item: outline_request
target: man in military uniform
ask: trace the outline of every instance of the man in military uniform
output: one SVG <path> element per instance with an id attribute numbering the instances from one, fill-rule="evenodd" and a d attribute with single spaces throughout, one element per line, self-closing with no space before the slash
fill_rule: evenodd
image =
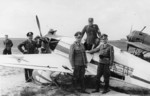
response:
<path id="1" fill-rule="evenodd" d="M 108 92 L 110 91 L 109 88 L 109 84 L 110 70 L 111 66 L 112 68 L 114 57 L 114 51 L 113 46 L 112 46 L 107 43 L 108 39 L 106 34 L 103 34 L 101 38 L 101 43 L 98 48 L 94 49 L 90 51 L 87 51 L 88 53 L 92 53 L 99 52 L 99 58 L 100 58 L 98 67 L 97 71 L 96 82 L 97 87 L 96 85 L 96 90 L 93 92 L 99 92 L 100 83 L 100 79 L 103 74 L 104 78 L 104 83 L 105 81 L 104 91 L 102 92 L 103 94 Z"/>
<path id="2" fill-rule="evenodd" d="M 97 24 L 93 24 L 94 20 L 93 18 L 89 18 L 88 21 L 89 24 L 84 27 L 82 31 L 82 38 L 84 35 L 86 31 L 87 36 L 86 41 L 84 45 L 85 45 L 86 50 L 91 50 L 93 45 L 94 44 L 96 39 L 99 37 L 100 38 L 101 33 Z"/>
<path id="3" fill-rule="evenodd" d="M 76 32 L 74 36 L 75 36 L 76 40 L 71 46 L 70 48 L 69 57 L 70 62 L 74 71 L 73 74 L 73 84 L 76 89 L 77 85 L 77 81 L 81 82 L 80 83 L 81 88 L 81 92 L 86 93 L 87 93 L 85 90 L 84 77 L 85 73 L 85 69 L 87 66 L 87 59 L 86 57 L 84 45 L 81 43 L 81 37 L 82 33 L 80 32 Z"/>
<path id="4" fill-rule="evenodd" d="M 33 39 L 33 32 L 28 32 L 27 35 L 28 39 L 23 42 L 22 43 L 18 45 L 18 49 L 24 54 L 37 54 L 37 48 L 41 46 L 41 45 L 36 43 Z M 26 82 L 32 82 L 32 73 L 33 69 L 25 69 L 25 78 Z M 22 48 L 23 46 L 24 48 L 25 49 Z"/>
<path id="5" fill-rule="evenodd" d="M 5 39 L 4 42 L 3 42 L 5 47 L 3 51 L 3 54 L 12 54 L 11 49 L 13 45 L 12 41 L 8 38 L 8 35 L 5 35 Z"/>

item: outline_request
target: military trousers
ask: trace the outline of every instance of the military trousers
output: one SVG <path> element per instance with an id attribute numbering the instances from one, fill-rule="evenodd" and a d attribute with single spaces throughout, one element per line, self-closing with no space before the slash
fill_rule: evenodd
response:
<path id="1" fill-rule="evenodd" d="M 104 77 L 104 82 L 105 84 L 104 89 L 108 89 L 109 88 L 109 84 L 110 72 L 109 64 L 104 64 L 100 63 L 98 66 L 97 70 L 96 83 L 96 90 L 99 90 L 100 86 L 100 79 L 103 75 Z"/>
<path id="2" fill-rule="evenodd" d="M 92 44 L 88 44 L 86 41 L 84 44 L 85 50 L 91 50 L 93 45 Z"/>
<path id="3" fill-rule="evenodd" d="M 11 49 L 9 50 L 5 48 L 3 51 L 4 56 L 5 55 L 8 54 L 12 54 Z"/>
<path id="4" fill-rule="evenodd" d="M 85 83 L 84 79 L 85 71 L 85 66 L 75 66 L 73 74 L 73 86 L 76 88 L 79 82 L 79 86 L 80 85 L 82 90 L 85 90 Z"/>
<path id="5" fill-rule="evenodd" d="M 26 82 L 31 82 L 32 80 L 32 75 L 33 69 L 25 69 L 25 78 Z"/>

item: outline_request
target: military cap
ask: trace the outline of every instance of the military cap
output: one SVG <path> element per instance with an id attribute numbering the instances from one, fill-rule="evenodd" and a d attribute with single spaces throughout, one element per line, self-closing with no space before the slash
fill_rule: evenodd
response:
<path id="1" fill-rule="evenodd" d="M 74 34 L 75 37 L 79 35 L 81 35 L 83 34 L 79 31 Z"/>
<path id="2" fill-rule="evenodd" d="M 28 31 L 27 36 L 32 36 L 33 34 L 33 32 L 29 32 Z"/>
<path id="3" fill-rule="evenodd" d="M 93 22 L 94 19 L 93 18 L 89 18 L 88 20 L 89 22 Z"/>
<path id="4" fill-rule="evenodd" d="M 102 40 L 107 38 L 109 36 L 106 34 L 102 34 L 101 37 Z"/>
<path id="5" fill-rule="evenodd" d="M 42 38 L 40 36 L 36 36 L 34 39 L 36 40 Z"/>
<path id="6" fill-rule="evenodd" d="M 108 35 L 106 34 L 102 34 L 101 37 L 108 37 Z"/>
<path id="7" fill-rule="evenodd" d="M 47 32 L 50 33 L 55 34 L 53 33 L 57 31 L 57 30 L 51 29 Z"/>

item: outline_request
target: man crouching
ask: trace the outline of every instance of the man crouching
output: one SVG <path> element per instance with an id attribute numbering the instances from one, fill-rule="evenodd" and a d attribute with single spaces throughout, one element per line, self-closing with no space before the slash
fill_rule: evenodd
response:
<path id="1" fill-rule="evenodd" d="M 82 33 L 80 32 L 76 32 L 74 36 L 75 36 L 76 41 L 71 45 L 69 55 L 69 59 L 71 64 L 74 71 L 73 72 L 73 85 L 75 88 L 76 90 L 77 85 L 77 81 L 81 82 L 80 83 L 81 89 L 80 91 L 83 93 L 88 93 L 85 91 L 85 87 L 84 80 L 85 70 L 87 67 L 87 59 L 86 57 L 84 45 L 81 43 Z"/>

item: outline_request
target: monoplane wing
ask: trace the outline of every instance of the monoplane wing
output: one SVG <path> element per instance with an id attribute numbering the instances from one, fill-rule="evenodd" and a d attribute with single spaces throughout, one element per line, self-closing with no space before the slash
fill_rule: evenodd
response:
<path id="1" fill-rule="evenodd" d="M 30 54 L 20 55 L 0 55 L 1 60 L 0 61 L 0 65 L 2 66 L 17 67 L 22 68 L 37 69 L 45 70 L 56 71 L 63 72 L 72 73 L 72 69 L 70 64 L 68 58 L 63 57 L 63 56 L 53 53 L 51 54 L 32 54 L 28 55 Z"/>
<path id="2" fill-rule="evenodd" d="M 127 49 L 128 52 L 129 47 L 133 47 L 141 49 L 145 51 L 150 52 L 150 46 L 147 45 L 139 42 L 125 42 L 128 44 Z"/>
<path id="3" fill-rule="evenodd" d="M 69 73 L 73 73 L 73 71 L 70 63 L 68 57 L 66 57 L 62 55 L 56 53 L 53 53 L 49 54 L 32 54 L 16 55 L 18 54 L 14 55 L 0 55 L 1 60 L 0 61 L 0 66 L 14 67 L 23 68 L 35 69 L 46 70 L 61 72 Z M 87 75 L 95 75 L 96 73 L 95 68 L 96 67 L 90 64 L 89 65 L 86 72 Z"/>

